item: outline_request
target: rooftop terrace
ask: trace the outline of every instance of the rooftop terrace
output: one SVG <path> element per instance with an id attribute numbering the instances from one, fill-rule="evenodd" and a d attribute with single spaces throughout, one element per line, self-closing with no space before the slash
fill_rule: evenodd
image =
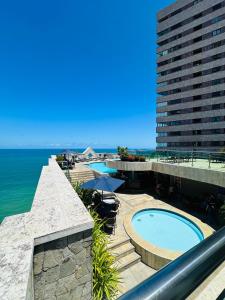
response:
<path id="1" fill-rule="evenodd" d="M 210 184 L 216 185 L 225 188 L 225 153 L 201 152 L 188 152 L 168 151 L 166 152 L 162 152 L 148 153 L 142 152 L 137 154 L 144 156 L 147 160 L 144 162 L 114 161 L 107 162 L 107 166 L 123 171 L 152 171 L 169 175 L 188 179 Z"/>

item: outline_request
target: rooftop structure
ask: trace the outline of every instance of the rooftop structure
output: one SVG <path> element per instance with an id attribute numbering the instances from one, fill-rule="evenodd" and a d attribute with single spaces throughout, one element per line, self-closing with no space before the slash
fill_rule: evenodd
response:
<path id="1" fill-rule="evenodd" d="M 180 150 L 203 150 L 218 151 L 225 147 L 225 105 L 224 101 L 225 91 L 224 87 L 225 79 L 225 55 L 224 51 L 225 39 L 225 1 L 219 0 L 212 1 L 208 0 L 183 0 L 178 1 L 162 10 L 158 13 L 157 42 L 158 46 L 157 53 L 158 57 L 157 61 L 158 85 L 157 91 L 158 95 L 157 102 L 157 150 L 173 149 Z"/>
<path id="2" fill-rule="evenodd" d="M 115 168 L 121 171 L 136 172 L 145 172 L 150 171 L 154 172 L 191 180 L 208 184 L 214 185 L 220 187 L 225 188 L 225 154 L 221 153 L 219 157 L 216 153 L 189 152 L 175 151 L 162 151 L 151 155 L 151 158 L 148 154 L 142 153 L 146 158 L 146 162 L 133 162 L 117 160 L 113 161 L 108 161 L 107 164 L 108 167 Z"/>

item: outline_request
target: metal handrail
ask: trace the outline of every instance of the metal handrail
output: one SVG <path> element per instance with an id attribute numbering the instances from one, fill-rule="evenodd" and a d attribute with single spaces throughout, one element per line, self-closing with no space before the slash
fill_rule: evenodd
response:
<path id="1" fill-rule="evenodd" d="M 221 164 L 225 164 L 225 152 L 221 152 L 199 151 L 191 151 L 165 150 L 157 150 L 159 151 L 152 152 L 148 151 L 139 153 L 137 152 L 139 155 L 143 156 L 147 159 L 157 159 L 157 161 L 161 160 L 165 160 L 165 162 L 169 162 L 177 164 L 184 162 L 191 162 L 191 166 L 194 166 L 196 162 L 200 160 L 204 160 L 208 162 L 208 167 L 209 169 L 213 167 L 213 163 Z"/>
<path id="2" fill-rule="evenodd" d="M 173 261 L 149 278 L 119 298 L 119 300 L 175 300 L 185 300 L 204 280 L 208 276 L 225 260 L 225 227 L 216 232 L 182 255 Z"/>
<path id="3" fill-rule="evenodd" d="M 152 151 L 148 150 L 139 152 L 137 149 L 135 153 L 138 153 L 140 155 L 145 155 L 146 153 L 149 154 L 155 153 L 155 154 L 159 153 L 163 153 L 164 151 L 164 153 L 168 152 L 175 153 L 197 153 L 201 154 L 199 153 L 206 154 L 221 154 L 225 156 L 225 152 L 221 151 L 207 151 L 201 150 L 203 151 L 195 150 L 160 150 Z"/>

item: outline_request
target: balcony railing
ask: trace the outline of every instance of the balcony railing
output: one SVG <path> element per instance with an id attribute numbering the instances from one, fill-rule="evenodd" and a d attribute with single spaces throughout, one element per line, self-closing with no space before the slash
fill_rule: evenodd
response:
<path id="1" fill-rule="evenodd" d="M 159 162 L 161 162 L 177 164 L 185 163 L 191 166 L 199 165 L 199 163 L 202 164 L 202 167 L 211 168 L 215 167 L 217 168 L 221 168 L 225 167 L 225 152 L 217 152 L 195 151 L 181 151 L 170 150 L 166 151 L 136 151 L 136 154 L 139 155 L 145 156 L 146 160 L 150 160 L 153 159 Z"/>

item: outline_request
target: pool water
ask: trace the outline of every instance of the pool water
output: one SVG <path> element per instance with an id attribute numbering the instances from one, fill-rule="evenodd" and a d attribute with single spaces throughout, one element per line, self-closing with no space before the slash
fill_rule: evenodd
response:
<path id="1" fill-rule="evenodd" d="M 160 248 L 184 253 L 204 239 L 203 235 L 199 228 L 193 223 L 186 218 L 179 215 L 175 213 L 164 210 L 151 209 L 147 209 L 139 212 L 135 214 L 132 220 L 132 225 L 136 233 L 142 238 L 146 241 Z"/>
<path id="2" fill-rule="evenodd" d="M 102 173 L 112 174 L 117 172 L 117 169 L 107 167 L 105 162 L 97 162 L 95 163 L 91 163 L 88 165 L 91 169 L 96 171 Z"/>

